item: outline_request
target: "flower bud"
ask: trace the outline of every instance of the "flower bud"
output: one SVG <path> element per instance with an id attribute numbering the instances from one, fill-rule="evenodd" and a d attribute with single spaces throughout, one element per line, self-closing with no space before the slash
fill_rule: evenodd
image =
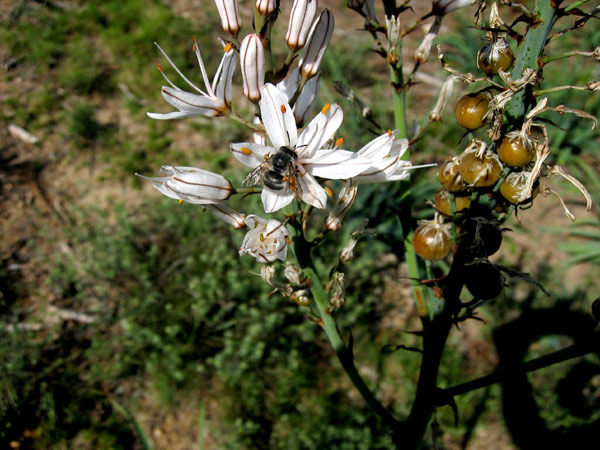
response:
<path id="1" fill-rule="evenodd" d="M 330 304 L 335 308 L 339 308 L 344 304 L 345 300 L 344 294 L 345 280 L 345 276 L 343 272 L 336 272 L 334 276 L 333 282 L 333 286 L 334 294 L 330 296 Z"/>
<path id="2" fill-rule="evenodd" d="M 219 15 L 220 15 L 222 28 L 225 32 L 235 36 L 237 36 L 242 26 L 242 23 L 238 8 L 237 0 L 215 0 Z"/>
<path id="3" fill-rule="evenodd" d="M 447 103 L 452 94 L 454 90 L 454 83 L 458 77 L 451 75 L 446 80 L 442 86 L 438 99 L 434 108 L 429 114 L 429 118 L 433 121 L 441 121 L 442 119 L 441 115 L 443 109 Z"/>
<path id="4" fill-rule="evenodd" d="M 184 201 L 195 204 L 211 204 L 218 203 L 230 197 L 236 191 L 229 181 L 221 175 L 200 169 L 189 167 L 183 167 L 163 166 L 160 170 L 168 176 L 153 178 L 137 175 L 142 178 L 150 180 L 155 188 L 164 195 L 171 198 Z"/>
<path id="5" fill-rule="evenodd" d="M 334 26 L 334 18 L 332 13 L 327 9 L 325 9 L 314 24 L 309 35 L 308 42 L 304 49 L 303 54 L 299 62 L 299 65 L 302 78 L 307 79 L 313 77 L 318 71 L 324 53 L 330 40 Z"/>
<path id="6" fill-rule="evenodd" d="M 240 52 L 241 69 L 243 81 L 243 91 L 245 96 L 251 101 L 256 102 L 260 100 L 261 96 L 261 91 L 264 86 L 265 60 L 264 50 L 260 36 L 256 34 L 248 34 L 241 43 Z"/>
<path id="7" fill-rule="evenodd" d="M 433 42 L 433 40 L 437 37 L 441 24 L 441 17 L 439 16 L 435 18 L 435 19 L 429 30 L 425 36 L 422 42 L 419 46 L 415 52 L 414 57 L 416 61 L 420 63 L 424 63 L 428 60 Z"/>
<path id="8" fill-rule="evenodd" d="M 221 203 L 216 204 L 206 205 L 206 209 L 214 215 L 232 226 L 236 229 L 241 229 L 246 227 L 245 219 L 247 214 L 237 212 Z"/>
<path id="9" fill-rule="evenodd" d="M 432 7 L 433 13 L 436 15 L 444 15 L 449 13 L 455 10 L 475 3 L 476 0 L 434 0 Z"/>
<path id="10" fill-rule="evenodd" d="M 295 0 L 292 7 L 289 20 L 288 29 L 286 35 L 286 41 L 288 46 L 291 51 L 296 51 L 302 48 L 306 43 L 307 37 L 316 15 L 318 4 L 318 0 Z"/>
<path id="11" fill-rule="evenodd" d="M 259 13 L 263 16 L 267 16 L 271 14 L 275 9 L 276 5 L 276 1 L 274 0 L 256 0 L 256 8 Z"/>

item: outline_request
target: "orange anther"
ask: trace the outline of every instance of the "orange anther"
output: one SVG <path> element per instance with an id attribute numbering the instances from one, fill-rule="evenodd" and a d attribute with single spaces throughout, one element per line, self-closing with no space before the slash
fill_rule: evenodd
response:
<path id="1" fill-rule="evenodd" d="M 192 50 L 195 52 L 197 51 L 197 46 L 195 42 L 194 41 Z"/>
<path id="2" fill-rule="evenodd" d="M 240 150 L 243 154 L 247 155 L 251 155 L 254 153 L 251 150 L 245 147 L 241 147 Z"/>
<path id="3" fill-rule="evenodd" d="M 284 114 L 286 113 L 286 109 L 285 105 L 282 104 L 280 107 L 281 112 Z"/>
<path id="4" fill-rule="evenodd" d="M 192 37 L 194 43 L 195 43 L 197 39 L 197 35 L 194 35 L 193 38 Z"/>
<path id="5" fill-rule="evenodd" d="M 181 199 L 179 201 L 178 199 L 178 204 L 180 204 L 180 205 L 185 201 Z"/>
<path id="6" fill-rule="evenodd" d="M 324 189 L 329 197 L 332 197 L 333 195 L 333 194 L 330 188 L 326 186 Z"/>
<path id="7" fill-rule="evenodd" d="M 224 53 L 226 53 L 230 51 L 232 49 L 233 45 L 231 43 L 227 43 L 225 47 L 224 48 Z"/>
<path id="8" fill-rule="evenodd" d="M 392 137 L 392 130 L 387 129 L 389 130 L 387 132 L 389 137 Z"/>
<path id="9" fill-rule="evenodd" d="M 335 144 L 337 147 L 341 146 L 344 141 L 344 139 L 342 138 L 340 138 L 336 140 Z"/>
<path id="10" fill-rule="evenodd" d="M 162 68 L 161 64 L 157 64 L 157 66 L 158 70 L 164 73 L 164 69 Z"/>
<path id="11" fill-rule="evenodd" d="M 328 103 L 324 105 L 321 111 L 322 114 L 326 114 L 329 110 L 331 106 L 332 105 Z"/>

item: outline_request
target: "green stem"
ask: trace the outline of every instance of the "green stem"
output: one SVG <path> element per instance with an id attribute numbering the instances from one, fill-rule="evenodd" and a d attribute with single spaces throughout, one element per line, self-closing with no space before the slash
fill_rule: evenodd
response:
<path id="1" fill-rule="evenodd" d="M 310 247 L 299 229 L 297 233 L 293 240 L 295 254 L 299 265 L 311 283 L 311 289 L 322 323 L 323 328 L 329 341 L 334 349 L 339 360 L 350 379 L 368 405 L 392 430 L 396 431 L 399 423 L 393 416 L 375 397 L 355 367 L 352 352 L 347 348 L 340 335 L 334 318 L 328 311 L 330 306 L 329 297 L 314 265 L 310 252 Z"/>
<path id="2" fill-rule="evenodd" d="M 518 53 L 514 69 L 511 74 L 513 79 L 519 79 L 524 68 L 531 68 L 537 71 L 541 70 L 538 59 L 542 54 L 550 31 L 556 20 L 556 9 L 553 5 L 555 2 L 551 0 L 537 0 L 536 6 L 534 10 L 534 19 L 538 22 L 536 26 L 532 27 L 528 30 L 523 44 Z M 505 109 L 506 116 L 509 122 L 517 122 L 521 120 L 533 102 L 530 88 L 527 88 L 514 95 L 507 105 Z"/>

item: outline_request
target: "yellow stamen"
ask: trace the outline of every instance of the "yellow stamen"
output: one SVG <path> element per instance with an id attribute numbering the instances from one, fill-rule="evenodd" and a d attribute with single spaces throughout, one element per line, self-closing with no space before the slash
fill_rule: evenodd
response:
<path id="1" fill-rule="evenodd" d="M 326 186 L 324 189 L 329 197 L 332 197 L 333 195 L 333 194 L 330 188 Z"/>
<path id="2" fill-rule="evenodd" d="M 231 43 L 227 43 L 225 47 L 224 48 L 224 53 L 225 53 L 229 52 L 232 48 L 233 47 Z"/>
<path id="3" fill-rule="evenodd" d="M 284 114 L 286 113 L 286 109 L 285 105 L 282 104 L 280 107 L 281 112 Z"/>
<path id="4" fill-rule="evenodd" d="M 263 233 L 260 233 L 259 238 L 262 244 L 263 242 L 264 244 L 265 239 Z"/>
<path id="5" fill-rule="evenodd" d="M 322 114 L 326 114 L 329 110 L 331 106 L 331 105 L 332 104 L 328 103 L 324 105 L 321 111 Z"/>
<path id="6" fill-rule="evenodd" d="M 160 64 L 157 64 L 157 66 L 158 70 L 164 73 L 164 70 Z"/>
<path id="7" fill-rule="evenodd" d="M 179 201 L 178 199 L 178 203 L 180 206 L 183 202 L 184 204 L 184 200 L 180 199 Z"/>
<path id="8" fill-rule="evenodd" d="M 342 138 L 340 138 L 336 140 L 335 145 L 338 147 L 340 147 L 344 141 L 344 139 Z"/>
<path id="9" fill-rule="evenodd" d="M 195 43 L 194 41 L 192 50 L 195 52 L 196 52 L 197 48 L 196 41 Z"/>
<path id="10" fill-rule="evenodd" d="M 392 137 L 392 130 L 387 129 L 389 130 L 387 132 L 389 137 Z"/>
<path id="11" fill-rule="evenodd" d="M 240 151 L 244 154 L 247 155 L 251 155 L 254 153 L 251 150 L 245 147 L 241 147 Z"/>

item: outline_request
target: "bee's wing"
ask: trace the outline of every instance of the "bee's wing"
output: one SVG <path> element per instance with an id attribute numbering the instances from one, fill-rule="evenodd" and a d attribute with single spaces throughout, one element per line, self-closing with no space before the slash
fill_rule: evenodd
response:
<path id="1" fill-rule="evenodd" d="M 242 182 L 242 186 L 255 186 L 261 184 L 267 171 L 270 170 L 269 166 L 266 162 L 262 163 L 249 173 Z"/>

